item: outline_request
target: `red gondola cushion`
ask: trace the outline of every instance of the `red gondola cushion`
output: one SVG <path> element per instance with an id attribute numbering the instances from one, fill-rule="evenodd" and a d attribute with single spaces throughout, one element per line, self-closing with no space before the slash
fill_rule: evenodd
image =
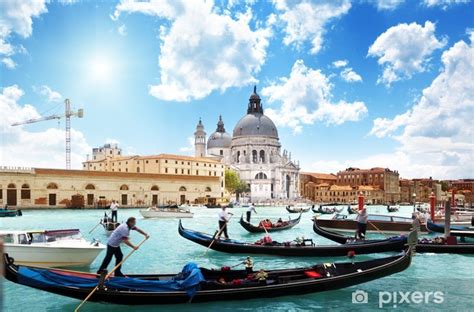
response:
<path id="1" fill-rule="evenodd" d="M 304 273 L 307 277 L 312 278 L 318 278 L 322 277 L 322 275 L 315 271 L 305 271 Z"/>

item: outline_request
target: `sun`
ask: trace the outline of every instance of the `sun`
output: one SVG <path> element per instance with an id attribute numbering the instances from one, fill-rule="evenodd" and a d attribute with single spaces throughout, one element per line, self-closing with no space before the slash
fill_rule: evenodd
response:
<path id="1" fill-rule="evenodd" d="M 111 80 L 113 76 L 113 71 L 114 67 L 112 62 L 110 58 L 104 57 L 95 57 L 91 62 L 89 66 L 90 76 L 91 79 L 96 82 L 107 82 Z"/>

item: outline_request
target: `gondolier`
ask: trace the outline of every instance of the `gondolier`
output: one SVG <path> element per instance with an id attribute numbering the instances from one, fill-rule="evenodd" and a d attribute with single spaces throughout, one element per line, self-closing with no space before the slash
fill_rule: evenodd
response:
<path id="1" fill-rule="evenodd" d="M 217 237 L 217 239 L 220 239 L 221 234 L 224 234 L 225 239 L 229 239 L 227 231 L 227 224 L 230 218 L 233 214 L 226 211 L 226 207 L 224 205 L 218 215 L 218 217 L 219 231 Z"/>
<path id="2" fill-rule="evenodd" d="M 250 222 L 252 212 L 254 212 L 256 215 L 257 213 L 253 204 L 251 204 L 247 210 L 246 213 L 246 218 L 247 222 Z"/>
<path id="3" fill-rule="evenodd" d="M 359 213 L 358 211 L 358 216 L 356 217 L 357 225 L 357 229 L 355 237 L 357 239 L 365 239 L 366 232 L 367 228 L 368 216 L 366 209 L 367 208 L 363 208 Z"/>
<path id="4" fill-rule="evenodd" d="M 150 236 L 136 226 L 136 219 L 133 217 L 129 217 L 127 222 L 122 224 L 115 229 L 112 233 L 108 241 L 107 246 L 107 252 L 105 257 L 97 273 L 97 274 L 101 274 L 101 272 L 107 268 L 111 261 L 113 256 L 115 256 L 117 265 L 121 262 L 123 258 L 123 254 L 119 245 L 123 242 L 131 248 L 136 249 L 137 251 L 138 247 L 132 244 L 129 239 L 130 234 L 130 230 L 134 230 L 138 232 L 148 238 Z M 121 267 L 118 267 L 115 271 L 115 276 L 124 276 L 121 271 Z"/>
<path id="5" fill-rule="evenodd" d="M 118 207 L 119 207 L 118 203 L 114 200 L 113 200 L 110 206 L 110 207 L 112 214 L 111 219 L 112 217 L 112 222 L 117 222 L 118 216 Z"/>

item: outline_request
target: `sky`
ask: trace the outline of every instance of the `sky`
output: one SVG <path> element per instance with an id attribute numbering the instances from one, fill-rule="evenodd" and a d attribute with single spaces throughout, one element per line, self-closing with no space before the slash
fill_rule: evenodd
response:
<path id="1" fill-rule="evenodd" d="M 223 118 L 227 132 L 232 133 L 233 127 L 244 114 L 254 84 L 261 97 L 265 112 L 277 125 L 282 148 L 289 150 L 303 171 L 334 173 L 351 166 L 360 168 L 385 167 L 398 171 L 403 178 L 433 177 L 439 179 L 474 178 L 474 2 L 459 0 L 345 0 L 317 1 L 295 0 L 252 1 L 222 0 L 208 1 L 152 0 L 148 1 L 0 0 L 0 166 L 16 166 L 61 168 L 65 166 L 64 119 L 12 127 L 12 123 L 64 112 L 64 98 L 70 98 L 74 110 L 84 108 L 84 119 L 72 118 L 72 168 L 79 168 L 92 148 L 108 143 L 118 143 L 126 154 L 193 154 L 193 135 L 197 122 L 201 117 L 208 135 L 215 131 L 219 115 Z"/>

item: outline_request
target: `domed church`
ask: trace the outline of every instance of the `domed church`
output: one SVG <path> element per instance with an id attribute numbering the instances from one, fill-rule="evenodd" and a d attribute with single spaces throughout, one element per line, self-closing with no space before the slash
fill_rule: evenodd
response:
<path id="1" fill-rule="evenodd" d="M 250 185 L 251 193 L 251 201 L 271 199 L 292 199 L 298 197 L 298 180 L 299 164 L 291 159 L 291 154 L 284 150 L 282 154 L 278 135 L 278 131 L 272 120 L 264 114 L 261 100 L 254 86 L 254 90 L 250 97 L 247 109 L 247 114 L 242 117 L 234 128 L 232 136 L 225 131 L 224 123 L 220 115 L 216 131 L 209 136 L 206 148 L 204 127 L 200 119 L 196 128 L 195 137 L 195 144 L 196 156 L 203 157 L 206 150 L 207 156 L 218 158 L 224 163 L 238 172 L 241 179 Z"/>

